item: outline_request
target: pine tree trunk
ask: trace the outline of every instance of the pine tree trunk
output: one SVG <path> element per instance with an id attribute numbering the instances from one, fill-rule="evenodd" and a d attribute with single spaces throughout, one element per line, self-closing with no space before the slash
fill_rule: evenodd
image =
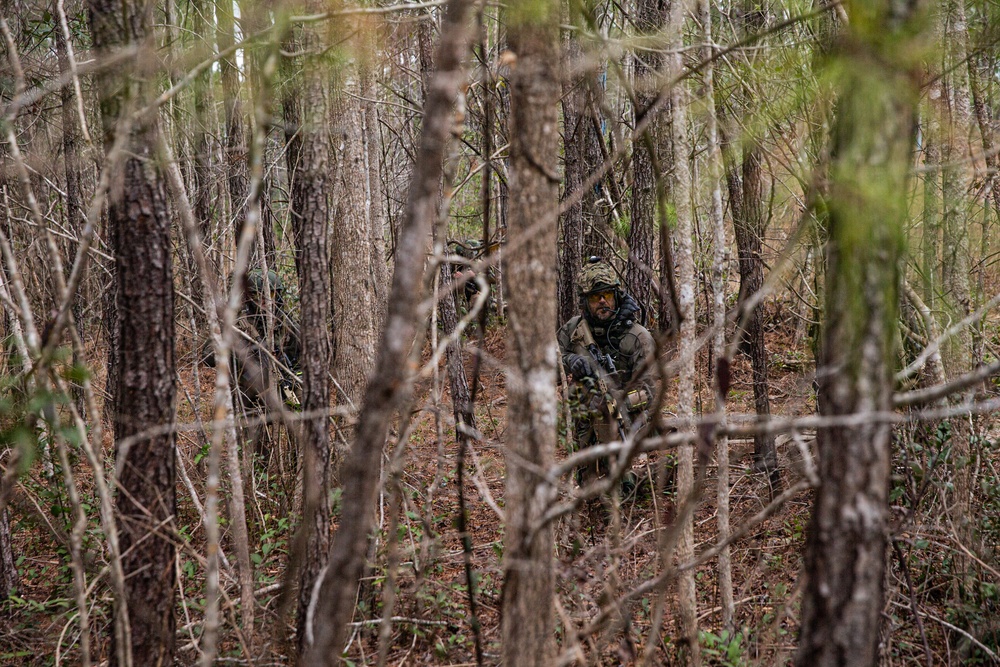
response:
<path id="1" fill-rule="evenodd" d="M 222 87 L 225 129 L 224 160 L 230 212 L 234 242 L 238 241 L 245 220 L 249 183 L 246 126 L 239 94 L 239 82 L 236 53 L 232 53 L 220 61 L 220 77 Z M 217 20 L 217 43 L 220 52 L 228 50 L 235 44 L 233 0 L 214 0 Z"/>
<path id="2" fill-rule="evenodd" d="M 729 142 L 743 145 L 742 164 L 738 165 L 730 147 L 724 154 L 727 159 L 727 180 L 737 248 L 740 279 L 739 303 L 741 318 L 747 318 L 740 347 L 749 353 L 752 370 L 755 411 L 759 419 L 767 419 L 770 415 L 768 360 L 765 344 L 762 311 L 760 302 L 746 315 L 746 304 L 763 287 L 764 277 L 763 262 L 761 256 L 765 222 L 764 199 L 761 164 L 762 154 L 758 138 L 752 137 L 730 137 Z M 777 472 L 777 459 L 774 436 L 770 434 L 754 434 L 754 468 L 770 473 L 773 488 L 781 483 Z M 742 31 L 744 35 L 755 34 L 765 28 L 765 16 L 752 0 L 744 3 Z M 737 108 L 731 113 L 739 118 L 749 112 L 750 92 L 742 86 L 735 96 Z"/>
<path id="3" fill-rule="evenodd" d="M 706 64 L 703 80 L 706 98 L 709 102 L 706 133 L 708 138 L 708 170 L 710 177 L 711 203 L 710 207 L 713 232 L 712 293 L 712 319 L 715 330 L 712 345 L 712 357 L 715 361 L 714 375 L 716 388 L 715 405 L 715 418 L 722 429 L 726 424 L 726 398 L 724 384 L 728 383 L 729 361 L 725 353 L 727 261 L 728 255 L 722 198 L 723 162 L 720 150 L 718 124 L 714 103 L 715 89 L 712 8 L 709 0 L 699 0 L 699 13 L 706 46 L 703 53 Z M 729 444 L 727 434 L 716 435 L 717 485 L 717 521 L 720 542 L 730 536 L 730 513 Z M 734 623 L 735 608 L 730 551 L 728 545 L 720 551 L 718 559 L 718 584 L 723 628 L 731 633 L 735 630 Z"/>
<path id="4" fill-rule="evenodd" d="M 579 191 L 589 174 L 586 148 L 593 132 L 587 107 L 590 72 L 567 80 L 563 85 L 562 107 L 564 123 L 564 196 L 579 196 Z M 561 220 L 562 238 L 560 249 L 558 288 L 559 326 L 579 313 L 580 308 L 576 288 L 578 276 L 584 262 L 584 239 L 588 225 L 586 221 L 594 209 L 594 197 L 591 189 L 566 211 Z M 566 66 L 566 71 L 571 71 L 583 57 L 578 41 L 571 37 L 564 42 Z"/>
<path id="5" fill-rule="evenodd" d="M 20 587 L 20 582 L 13 552 L 9 517 L 6 507 L 0 511 L 0 602 L 6 601 L 11 595 L 18 595 Z"/>
<path id="6" fill-rule="evenodd" d="M 207 69 L 193 84 L 193 130 L 194 136 L 192 140 L 194 155 L 194 214 L 199 224 L 203 243 L 210 246 L 213 238 L 213 226 L 216 190 L 213 186 L 212 171 L 212 157 L 214 153 L 211 136 L 212 120 L 210 111 L 213 104 L 211 81 L 211 72 Z M 206 0 L 192 0 L 191 5 L 192 29 L 198 42 L 200 52 L 207 54 L 211 52 L 214 46 L 214 35 L 210 34 L 206 14 L 209 8 Z"/>
<path id="7" fill-rule="evenodd" d="M 328 558 L 331 514 L 328 499 L 332 473 L 329 428 L 331 346 L 329 328 L 330 280 L 330 255 L 328 247 L 328 227 L 330 219 L 331 180 L 335 174 L 333 149 L 327 127 L 328 73 L 318 60 L 306 56 L 301 64 L 301 72 L 287 91 L 284 101 L 284 119 L 288 142 L 287 156 L 291 185 L 291 213 L 300 296 L 300 332 L 302 348 L 301 364 L 303 385 L 302 410 L 307 415 L 301 427 L 304 483 L 303 520 L 308 539 L 299 575 L 299 593 L 297 623 L 298 646 L 301 651 L 308 645 L 310 633 L 310 605 L 314 603 L 315 587 Z M 309 53 L 318 46 L 319 40 L 313 26 L 299 26 L 291 51 Z"/>
<path id="8" fill-rule="evenodd" d="M 660 312 L 653 297 L 653 286 L 657 269 L 655 224 L 658 204 L 657 175 L 660 171 L 656 151 L 662 131 L 660 122 L 654 120 L 641 137 L 635 137 L 632 162 L 633 176 L 630 227 L 628 240 L 629 258 L 625 275 L 625 285 L 645 310 L 647 326 L 653 314 Z M 656 84 L 659 70 L 663 63 L 663 57 L 654 51 L 634 55 L 635 105 L 635 121 L 639 122 L 658 95 Z M 667 19 L 667 4 L 660 0 L 644 0 L 639 5 L 637 15 L 637 30 L 643 35 L 654 34 L 662 29 Z"/>
<path id="9" fill-rule="evenodd" d="M 67 229 L 77 233 L 82 230 L 85 222 L 82 215 L 81 168 L 78 150 L 81 131 L 79 118 L 72 87 L 64 86 L 60 91 L 63 132 L 63 151 L 65 184 L 64 217 Z M 60 75 L 65 77 L 72 76 L 68 47 L 62 30 L 58 27 L 54 32 Z M 83 338 L 83 325 L 85 293 L 74 294 L 72 310 L 78 334 Z M 66 257 L 70 260 L 65 263 L 68 278 L 79 243 L 73 241 L 68 241 L 64 244 Z M 79 414 L 86 414 L 82 387 L 74 384 L 74 399 Z M 78 367 L 85 365 L 86 361 L 74 353 L 73 364 Z M 58 15 L 58 7 L 53 7 L 52 15 Z M 86 286 L 81 284 L 77 292 L 82 292 Z"/>
<path id="10" fill-rule="evenodd" d="M 688 94 L 682 81 L 671 89 L 671 127 L 674 156 L 672 191 L 676 222 L 674 233 L 676 251 L 679 313 L 679 338 L 677 356 L 680 363 L 677 406 L 678 417 L 693 424 L 695 416 L 695 390 L 697 321 L 696 316 L 696 281 L 693 248 L 694 229 L 692 203 L 693 186 L 689 161 L 692 151 L 687 124 Z M 700 664 L 698 637 L 696 585 L 693 571 L 687 571 L 678 576 L 678 607 L 679 643 L 683 650 L 684 664 L 696 666 Z M 686 444 L 679 447 L 677 461 L 677 497 L 682 502 L 689 502 L 694 492 L 694 444 Z M 682 3 L 671 3 L 669 29 L 673 37 L 671 46 L 673 51 L 669 58 L 669 71 L 675 78 L 683 69 L 681 50 L 685 9 Z M 693 512 L 681 513 L 676 559 L 683 563 L 694 556 Z"/>
<path id="11" fill-rule="evenodd" d="M 333 373 L 338 383 L 337 403 L 349 408 L 352 415 L 339 430 L 348 440 L 338 440 L 335 446 L 335 470 L 346 455 L 353 432 L 353 423 L 375 364 L 380 320 L 380 306 L 377 291 L 379 274 L 374 265 L 385 262 L 372 243 L 375 224 L 370 198 L 371 180 L 365 152 L 367 132 L 365 125 L 364 80 L 368 75 L 363 66 L 349 69 L 350 76 L 342 76 L 348 87 L 336 93 L 333 108 L 334 126 L 339 128 L 336 166 L 331 165 L 337 174 L 338 204 L 333 216 L 330 244 L 331 254 L 334 347 Z M 363 34 L 358 41 L 364 45 Z"/>
<path id="12" fill-rule="evenodd" d="M 899 263 L 902 249 L 917 93 L 916 64 L 905 59 L 919 39 L 920 12 L 911 5 L 903 11 L 886 0 L 861 7 L 849 2 L 851 38 L 841 41 L 842 68 L 830 179 L 829 236 L 827 247 L 826 315 L 819 377 L 819 409 L 822 417 L 860 416 L 849 424 L 818 429 L 820 487 L 817 492 L 804 560 L 805 577 L 799 647 L 794 663 L 799 666 L 875 665 L 883 597 L 888 500 L 891 425 L 863 415 L 891 411 L 898 303 Z"/>
<path id="13" fill-rule="evenodd" d="M 510 328 L 508 348 L 515 356 L 508 366 L 508 417 L 507 446 L 514 455 L 506 457 L 505 523 L 503 564 L 504 578 L 501 618 L 503 664 L 528 667 L 549 665 L 554 648 L 554 551 L 552 529 L 548 526 L 536 530 L 535 526 L 556 491 L 536 470 L 546 470 L 554 460 L 556 441 L 556 332 L 557 316 L 550 289 L 556 278 L 554 269 L 559 201 L 557 167 L 558 145 L 557 96 L 559 92 L 558 4 L 519 0 L 508 9 L 510 48 L 518 60 L 511 77 L 511 205 L 508 231 L 512 240 L 531 234 L 532 243 L 512 244 L 505 259 L 505 272 L 512 297 L 509 306 Z"/>
<path id="14" fill-rule="evenodd" d="M 111 191 L 108 207 L 111 246 L 115 260 L 115 294 L 119 341 L 116 374 L 110 381 L 116 386 L 114 433 L 119 492 L 115 500 L 121 520 L 121 543 L 129 615 L 131 652 L 135 665 L 172 664 L 175 640 L 174 598 L 176 589 L 173 520 L 176 513 L 174 442 L 175 380 L 172 254 L 169 216 L 163 177 L 156 165 L 157 126 L 155 119 L 135 119 L 129 146 L 129 155 L 122 168 L 120 187 Z M 149 36 L 149 13 L 134 3 L 87 0 L 91 31 L 96 50 L 101 56 L 132 43 L 150 50 L 155 46 Z M 146 97 L 156 76 L 139 68 L 111 74 L 101 80 L 100 99 L 107 148 L 123 128 L 121 124 Z M 118 651 L 111 651 L 112 664 L 117 664 Z"/>
<path id="15" fill-rule="evenodd" d="M 968 214 L 965 203 L 970 187 L 967 167 L 967 138 L 971 131 L 972 117 L 966 63 L 967 25 L 963 0 L 955 0 L 940 9 L 948 12 L 944 32 L 943 119 L 949 135 L 942 147 L 942 234 L 941 291 L 949 322 L 959 322 L 973 310 L 970 283 L 970 250 Z M 951 503 L 952 521 L 960 540 L 971 547 L 973 538 L 971 514 L 973 467 L 970 443 L 970 420 L 966 415 L 951 420 L 951 455 L 954 468 L 954 490 Z M 952 380 L 972 370 L 973 341 L 971 327 L 963 327 L 944 344 L 942 354 L 947 379 Z M 968 568 L 968 559 L 956 560 L 957 570 Z M 964 397 L 956 397 L 954 402 L 961 402 Z"/>

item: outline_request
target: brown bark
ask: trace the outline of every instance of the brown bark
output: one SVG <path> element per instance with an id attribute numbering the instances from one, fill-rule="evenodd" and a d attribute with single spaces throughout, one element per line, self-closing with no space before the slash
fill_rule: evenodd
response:
<path id="1" fill-rule="evenodd" d="M 252 140 L 248 154 L 251 166 L 259 158 L 253 153 L 259 150 L 263 153 L 274 144 L 269 138 L 272 128 L 272 102 L 274 82 L 268 74 L 267 60 L 271 57 L 270 48 L 262 48 L 258 43 L 257 48 L 244 50 L 249 64 L 246 68 L 253 105 L 252 126 L 247 132 L 248 137 L 260 136 L 263 140 L 259 146 Z M 263 182 L 258 197 L 260 212 L 258 231 L 258 242 L 254 245 L 250 268 L 274 268 L 277 260 L 274 226 L 275 220 L 271 198 L 272 187 L 271 182 L 274 170 L 266 169 L 262 175 Z M 239 4 L 241 15 L 241 24 L 244 35 L 263 34 L 271 24 L 269 13 L 272 8 L 262 0 L 241 0 Z M 238 241 L 241 227 L 236 227 L 236 237 Z"/>
<path id="2" fill-rule="evenodd" d="M 295 255 L 300 291 L 300 330 L 302 349 L 300 360 L 303 384 L 302 409 L 307 415 L 301 426 L 304 481 L 303 514 L 306 548 L 299 574 L 297 634 L 300 651 L 307 647 L 309 631 L 309 608 L 317 581 L 327 560 L 330 542 L 330 508 L 328 500 L 331 478 L 331 458 L 329 428 L 330 385 L 329 374 L 332 354 L 329 327 L 330 281 L 328 240 L 333 152 L 326 124 L 329 96 L 326 72 L 315 57 L 305 56 L 295 85 L 289 87 L 284 102 L 285 125 L 288 136 L 287 160 L 291 183 L 291 215 L 296 250 Z M 290 50 L 307 52 L 318 47 L 318 37 L 310 25 L 297 28 L 298 34 Z"/>
<path id="3" fill-rule="evenodd" d="M 755 409 L 758 418 L 767 419 L 770 415 L 768 372 L 768 359 L 765 344 L 762 311 L 759 303 L 747 314 L 747 302 L 762 288 L 764 281 L 763 262 L 761 256 L 765 224 L 764 197 L 761 166 L 762 152 L 757 137 L 742 137 L 742 163 L 738 165 L 732 142 L 738 129 L 734 123 L 723 151 L 726 162 L 727 183 L 737 246 L 740 281 L 738 308 L 745 325 L 742 331 L 741 349 L 747 352 L 751 360 Z M 771 483 L 781 483 L 777 473 L 777 459 L 774 434 L 755 434 L 754 439 L 754 468 L 771 473 Z M 742 31 L 745 36 L 757 33 L 765 27 L 763 11 L 755 10 L 756 3 L 750 0 L 744 3 L 742 17 Z M 749 113 L 750 93 L 744 86 L 735 95 L 737 108 L 732 110 L 732 117 L 744 117 Z"/>
<path id="4" fill-rule="evenodd" d="M 676 214 L 676 228 L 671 231 L 677 251 L 678 317 L 678 339 L 677 358 L 680 363 L 678 375 L 677 415 L 692 422 L 696 416 L 695 386 L 697 333 L 696 274 L 694 255 L 695 233 L 693 203 L 694 186 L 690 160 L 692 149 L 688 126 L 689 94 L 684 84 L 680 83 L 671 89 L 671 140 L 675 159 L 672 177 L 672 200 Z M 677 610 L 678 642 L 681 652 L 681 664 L 697 667 L 700 663 L 701 655 L 698 638 L 697 603 L 696 584 L 693 571 L 685 571 L 678 576 Z M 686 8 L 680 3 L 671 3 L 668 30 L 672 37 L 669 70 L 671 76 L 676 77 L 683 69 L 682 47 Z M 694 447 L 692 443 L 683 445 L 678 449 L 676 473 L 678 498 L 691 503 L 695 488 Z M 693 558 L 695 548 L 693 522 L 693 512 L 684 512 L 679 518 L 677 547 L 674 556 L 679 563 Z"/>
<path id="5" fill-rule="evenodd" d="M 215 208 L 215 189 L 212 183 L 212 148 L 210 110 L 212 105 L 211 82 L 211 73 L 207 69 L 193 84 L 193 117 L 194 184 L 194 213 L 200 227 L 202 242 L 210 245 L 212 241 L 212 225 Z M 206 0 L 193 0 L 191 4 L 192 30 L 199 41 L 198 50 L 208 56 L 215 41 L 209 31 L 206 15 L 208 5 Z M 193 290 L 201 287 L 199 273 L 194 271 L 192 281 Z M 205 323 L 202 315 L 199 323 Z"/>
<path id="6" fill-rule="evenodd" d="M 19 575 L 14 561 L 9 518 L 6 508 L 0 510 L 0 601 L 4 601 L 12 595 L 16 595 L 19 591 L 20 586 Z"/>
<path id="7" fill-rule="evenodd" d="M 517 296 L 509 302 L 510 327 L 508 349 L 515 353 L 507 368 L 508 416 L 506 471 L 504 550 L 503 562 L 504 580 L 501 614 L 503 664 L 528 667 L 550 665 L 554 646 L 554 607 L 553 536 L 550 526 L 537 526 L 556 490 L 538 472 L 552 465 L 556 444 L 556 311 L 551 288 L 557 277 L 554 270 L 559 202 L 557 167 L 558 143 L 557 96 L 559 92 L 558 4 L 522 0 L 509 5 L 509 47 L 518 59 L 511 77 L 511 194 L 509 226 L 510 242 L 504 261 L 510 293 Z"/>
<path id="8" fill-rule="evenodd" d="M 468 48 L 471 32 L 468 20 L 472 4 L 466 0 L 449 0 L 442 21 L 442 36 L 435 59 L 436 67 L 425 104 L 421 137 L 406 207 L 400 229 L 397 255 L 385 329 L 382 336 L 376 368 L 365 394 L 353 444 L 342 468 L 343 489 L 341 521 L 330 551 L 330 558 L 320 588 L 315 610 L 312 645 L 306 647 L 301 663 L 305 665 L 333 665 L 338 663 L 346 634 L 346 625 L 353 613 L 356 588 L 364 567 L 379 481 L 379 462 L 392 415 L 408 393 L 407 359 L 422 321 L 420 302 L 424 254 L 417 249 L 424 248 L 437 214 L 438 194 L 444 155 L 454 122 L 452 110 L 457 95 L 465 79 L 462 62 Z"/>
<path id="9" fill-rule="evenodd" d="M 660 296 L 657 328 L 661 332 L 672 332 L 676 334 L 679 328 L 679 296 L 675 288 L 677 283 L 675 258 L 676 252 L 673 246 L 673 236 L 670 229 L 672 223 L 666 206 L 673 198 L 674 181 L 675 175 L 674 170 L 676 151 L 673 143 L 672 128 L 664 126 L 664 134 L 659 150 L 659 156 L 666 169 L 657 186 L 657 210 L 660 220 L 658 245 L 659 251 L 659 276 Z M 672 101 L 669 97 L 662 106 L 666 126 L 673 121 L 673 108 Z"/>
<path id="10" fill-rule="evenodd" d="M 968 213 L 964 201 L 970 185 L 966 164 L 969 154 L 966 138 L 970 135 L 972 118 L 966 63 L 967 25 L 963 0 L 957 0 L 944 5 L 939 11 L 946 12 L 944 36 L 945 55 L 943 81 L 943 121 L 948 133 L 942 149 L 942 243 L 941 284 L 943 301 L 951 322 L 962 321 L 972 310 L 972 298 L 970 286 L 970 250 Z M 971 517 L 973 473 L 969 420 L 963 416 L 951 421 L 951 455 L 954 466 L 954 488 L 951 498 L 952 523 L 958 538 L 965 544 L 972 546 L 974 521 Z M 971 327 L 964 327 L 944 344 L 942 355 L 947 380 L 952 380 L 973 370 L 973 340 Z M 969 560 L 956 558 L 956 569 L 961 572 L 968 568 Z M 954 402 L 961 402 L 963 397 L 955 397 Z"/>
<path id="11" fill-rule="evenodd" d="M 384 264 L 384 259 L 372 242 L 374 227 L 369 168 L 366 164 L 366 150 L 365 104 L 360 98 L 365 97 L 364 80 L 369 75 L 361 65 L 342 78 L 348 87 L 336 93 L 333 125 L 338 128 L 338 160 L 337 173 L 338 205 L 334 214 L 331 233 L 331 263 L 333 294 L 333 320 L 334 342 L 333 373 L 339 385 L 337 403 L 348 407 L 354 416 L 362 401 L 367 384 L 375 364 L 380 311 L 377 293 L 379 275 L 375 263 Z M 346 454 L 350 442 L 338 439 L 335 449 L 335 469 Z M 350 438 L 353 431 L 353 416 L 340 431 Z M 363 32 L 358 44 L 363 51 Z"/>
<path id="12" fill-rule="evenodd" d="M 827 257 L 826 314 L 819 379 L 820 415 L 834 417 L 889 411 L 892 407 L 892 366 L 895 356 L 899 274 L 917 91 L 916 64 L 906 59 L 919 35 L 919 9 L 909 5 L 904 13 L 893 12 L 894 4 L 887 1 L 868 6 L 863 21 L 851 21 L 849 37 L 841 43 L 843 65 L 831 166 Z M 799 666 L 876 665 L 880 613 L 882 609 L 886 544 L 891 426 L 863 417 L 850 425 L 822 428 L 817 433 L 820 479 L 806 549 L 800 644 L 794 663 Z M 852 19 L 858 7 L 847 6 Z"/>
<path id="13" fill-rule="evenodd" d="M 762 288 L 764 280 L 763 263 L 761 256 L 765 219 L 764 215 L 761 164 L 761 150 L 755 143 L 744 149 L 742 165 L 742 190 L 739 209 L 734 203 L 732 208 L 739 259 L 740 287 L 739 296 L 740 312 L 745 313 L 743 306 Z M 770 415 L 768 368 L 768 359 L 765 344 L 762 310 L 759 303 L 746 316 L 745 342 L 749 350 L 752 368 L 755 409 L 758 419 L 767 419 Z M 774 436 L 767 434 L 756 434 L 754 438 L 754 463 L 756 468 L 772 474 L 772 481 L 777 482 L 779 478 L 775 474 L 778 464 Z"/>
<path id="14" fill-rule="evenodd" d="M 111 190 L 108 211 L 111 247 L 115 258 L 115 293 L 119 341 L 116 376 L 112 378 L 117 402 L 113 423 L 119 491 L 115 501 L 121 518 L 121 539 L 133 662 L 137 665 L 172 664 L 174 647 L 175 546 L 169 536 L 176 509 L 174 443 L 175 376 L 172 260 L 169 216 L 163 178 L 154 155 L 158 129 L 154 118 L 129 119 L 134 103 L 141 101 L 152 73 L 136 68 L 101 79 L 100 97 L 106 144 L 109 148 L 117 133 L 131 130 L 130 156 L 124 163 L 118 187 Z M 87 0 L 93 43 L 100 56 L 133 42 L 152 49 L 149 37 L 150 11 L 134 3 Z M 118 653 L 111 651 L 112 664 L 117 664 Z"/>
<path id="15" fill-rule="evenodd" d="M 558 296 L 560 326 L 579 313 L 580 309 L 576 288 L 579 273 L 584 263 L 583 248 L 585 228 L 585 208 L 593 211 L 593 195 L 586 195 L 566 210 L 561 220 L 562 236 L 560 246 Z M 587 92 L 586 75 L 566 79 L 564 86 L 562 105 L 564 124 L 564 196 L 571 196 L 580 189 L 587 175 L 585 168 L 585 146 L 591 125 L 585 115 Z M 582 53 L 578 41 L 571 37 L 565 41 L 565 52 L 566 70 L 571 71 L 582 59 Z"/>
<path id="16" fill-rule="evenodd" d="M 633 176 L 630 226 L 628 239 L 629 259 L 625 274 L 626 285 L 647 315 L 643 324 L 648 325 L 649 315 L 660 312 L 653 301 L 653 287 L 657 265 L 655 252 L 656 241 L 655 226 L 657 210 L 657 187 L 659 168 L 656 150 L 662 125 L 655 120 L 642 136 L 636 138 L 632 161 Z M 655 52 L 636 54 L 634 61 L 635 71 L 635 121 L 639 122 L 657 96 L 656 76 L 663 63 L 663 57 Z M 640 34 L 654 34 L 662 29 L 667 19 L 667 4 L 662 0 L 645 0 L 639 4 L 636 22 Z"/>
<path id="17" fill-rule="evenodd" d="M 473 634 L 477 666 L 483 664 L 482 635 L 476 593 L 476 579 L 474 573 L 472 535 L 468 528 L 469 517 L 465 495 L 465 480 L 466 452 L 472 447 L 476 424 L 473 409 L 473 398 L 464 366 L 462 345 L 460 337 L 448 345 L 446 352 L 446 363 L 458 451 L 456 461 L 456 492 L 458 496 L 458 509 L 456 519 L 456 526 L 462 543 L 470 628 Z M 444 295 L 438 303 L 443 335 L 451 336 L 457 328 L 458 316 L 456 305 L 457 293 L 449 264 L 442 264 L 440 271 L 440 284 Z M 477 382 L 478 367 L 474 373 L 473 382 Z"/>
<path id="18" fill-rule="evenodd" d="M 81 131 L 80 124 L 72 87 L 66 86 L 60 90 L 61 112 L 63 127 L 63 154 L 65 183 L 64 218 L 68 230 L 82 230 L 85 223 L 82 215 L 81 170 L 78 149 Z M 71 75 L 72 70 L 66 41 L 62 30 L 57 28 L 54 32 L 60 75 L 65 77 Z M 85 295 L 78 294 L 73 297 L 72 310 L 78 333 L 82 339 Z M 66 255 L 70 260 L 65 266 L 68 280 L 78 244 L 72 240 L 64 243 Z M 86 414 L 82 387 L 74 384 L 74 399 L 79 413 Z M 86 362 L 74 352 L 74 365 L 81 368 Z M 53 7 L 52 15 L 57 15 L 59 8 Z"/>
<path id="19" fill-rule="evenodd" d="M 579 190 L 603 161 L 598 115 L 600 86 L 594 67 L 589 64 L 590 56 L 582 51 L 578 40 L 572 37 L 565 41 L 564 56 L 567 74 L 562 93 L 564 161 L 564 180 L 563 197 L 578 197 Z M 600 184 L 587 188 L 578 201 L 565 212 L 561 220 L 562 236 L 558 289 L 559 320 L 560 325 L 579 313 L 580 308 L 576 290 L 577 278 L 587 256 L 596 255 L 611 258 L 611 231 L 599 210 L 597 190 Z"/>
<path id="20" fill-rule="evenodd" d="M 220 61 L 220 76 L 223 94 L 224 121 L 225 125 L 223 155 L 230 205 L 229 211 L 234 233 L 234 243 L 238 241 L 246 216 L 246 209 L 249 186 L 249 175 L 247 163 L 248 151 L 247 135 L 239 93 L 239 83 L 235 52 L 233 53 Z M 217 23 L 216 37 L 219 51 L 226 51 L 235 44 L 233 0 L 215 0 Z"/>

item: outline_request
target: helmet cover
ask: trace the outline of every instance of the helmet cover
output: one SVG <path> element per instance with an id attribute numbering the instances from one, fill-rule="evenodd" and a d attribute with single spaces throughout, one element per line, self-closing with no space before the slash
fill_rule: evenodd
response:
<path id="1" fill-rule="evenodd" d="M 593 256 L 582 269 L 579 279 L 578 287 L 580 296 L 611 288 L 618 289 L 621 285 L 619 278 L 612 267 L 602 259 Z"/>

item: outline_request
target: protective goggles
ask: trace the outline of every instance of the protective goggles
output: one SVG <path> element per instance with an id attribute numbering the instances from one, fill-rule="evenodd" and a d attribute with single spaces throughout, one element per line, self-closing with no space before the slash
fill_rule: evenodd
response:
<path id="1" fill-rule="evenodd" d="M 586 296 L 588 304 L 595 306 L 599 305 L 603 300 L 609 303 L 613 303 L 615 299 L 615 289 L 607 289 L 589 293 Z"/>

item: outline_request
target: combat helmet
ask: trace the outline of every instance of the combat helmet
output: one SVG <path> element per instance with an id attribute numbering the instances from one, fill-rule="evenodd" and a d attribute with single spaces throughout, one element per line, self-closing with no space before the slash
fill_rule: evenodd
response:
<path id="1" fill-rule="evenodd" d="M 603 259 L 597 256 L 593 256 L 588 259 L 581 272 L 578 284 L 578 294 L 583 297 L 594 292 L 610 289 L 620 290 L 621 282 L 612 266 Z"/>

